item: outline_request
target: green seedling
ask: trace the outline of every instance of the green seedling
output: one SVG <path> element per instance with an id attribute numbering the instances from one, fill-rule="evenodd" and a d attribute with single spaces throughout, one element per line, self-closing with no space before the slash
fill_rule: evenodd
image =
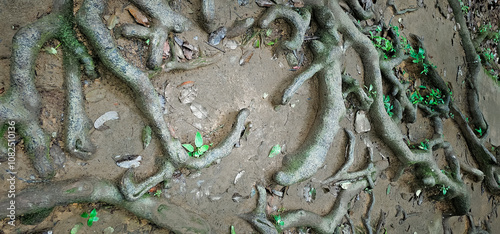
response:
<path id="1" fill-rule="evenodd" d="M 394 113 L 392 111 L 393 109 L 393 105 L 391 105 L 390 100 L 390 98 L 388 94 L 386 97 L 385 95 L 384 102 L 384 106 L 386 110 L 388 115 L 391 117 L 392 117 Z"/>
<path id="2" fill-rule="evenodd" d="M 424 101 L 424 99 L 420 94 L 418 90 L 417 90 L 410 95 L 410 101 L 413 103 L 411 104 L 416 104 L 420 103 Z"/>
<path id="3" fill-rule="evenodd" d="M 257 39 L 254 44 L 255 49 L 256 48 L 260 48 L 260 41 L 261 40 Z"/>
<path id="4" fill-rule="evenodd" d="M 277 37 L 274 41 L 269 41 L 271 42 L 266 43 L 266 45 L 271 46 L 272 46 L 277 43 L 278 39 Z"/>
<path id="5" fill-rule="evenodd" d="M 491 30 L 492 26 L 491 23 L 486 24 L 488 25 L 483 25 L 479 28 L 479 32 L 481 33 L 486 32 L 489 30 Z"/>
<path id="6" fill-rule="evenodd" d="M 441 188 L 440 186 L 440 191 L 444 194 L 442 195 L 446 195 L 446 194 L 448 191 L 450 187 L 448 185 L 447 187 L 444 185 L 443 184 Z"/>
<path id="7" fill-rule="evenodd" d="M 444 104 L 443 96 L 440 90 L 439 89 L 433 90 L 435 89 L 431 89 L 431 93 L 425 97 L 428 99 L 426 99 L 425 104 L 430 105 L 435 105 Z"/>
<path id="8" fill-rule="evenodd" d="M 277 145 L 273 146 L 268 156 L 270 158 L 271 158 L 275 156 L 276 156 L 281 153 L 281 148 L 279 144 L 275 144 Z"/>
<path id="9" fill-rule="evenodd" d="M 417 147 L 423 150 L 428 150 L 428 144 L 425 142 L 421 142 L 419 146 Z"/>
<path id="10" fill-rule="evenodd" d="M 365 88 L 368 92 L 368 96 L 371 98 L 377 97 L 376 96 L 377 92 L 374 89 L 372 84 L 371 83 L 369 87 L 364 86 Z"/>
<path id="11" fill-rule="evenodd" d="M 475 129 L 478 134 L 482 137 L 483 133 L 483 132 L 482 128 L 477 128 L 479 129 Z"/>
<path id="12" fill-rule="evenodd" d="M 272 29 L 267 29 L 265 35 L 267 37 L 269 37 L 271 35 L 272 31 Z"/>
<path id="13" fill-rule="evenodd" d="M 416 51 L 412 49 L 410 52 L 410 56 L 415 59 L 411 60 L 414 62 L 412 63 L 418 63 L 423 62 L 423 61 L 425 58 L 425 50 L 423 48 L 419 48 L 418 50 L 418 54 Z"/>
<path id="14" fill-rule="evenodd" d="M 231 234 L 236 234 L 234 226 L 232 224 L 230 231 Z"/>
<path id="15" fill-rule="evenodd" d="M 203 143 L 203 139 L 200 133 L 198 132 L 197 131 L 195 138 L 195 147 L 194 147 L 190 144 L 182 144 L 183 147 L 188 151 L 188 155 L 192 157 L 198 158 L 199 157 L 209 149 L 209 145 L 204 145 Z"/>
<path id="16" fill-rule="evenodd" d="M 93 224 L 93 222 L 97 222 L 99 219 L 99 217 L 97 217 L 97 213 L 96 209 L 93 209 L 90 214 L 89 214 L 85 212 L 81 215 L 81 217 L 86 218 L 88 218 L 87 223 L 87 224 L 90 228 Z"/>
<path id="17" fill-rule="evenodd" d="M 280 227 L 284 226 L 284 220 L 283 222 L 280 215 L 274 215 L 274 219 L 277 226 L 278 225 Z"/>
<path id="18" fill-rule="evenodd" d="M 153 196 L 158 197 L 158 198 L 161 197 L 162 192 L 159 188 L 158 191 L 157 189 Z"/>
<path id="19" fill-rule="evenodd" d="M 493 59 L 494 59 L 494 54 L 492 53 L 490 48 L 486 49 L 483 53 L 483 54 L 487 61 L 489 61 Z"/>

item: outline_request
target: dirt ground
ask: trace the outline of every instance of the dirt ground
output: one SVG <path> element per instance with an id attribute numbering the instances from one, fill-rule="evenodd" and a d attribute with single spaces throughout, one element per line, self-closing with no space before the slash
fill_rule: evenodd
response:
<path id="1" fill-rule="evenodd" d="M 256 207 L 255 184 L 261 182 L 276 190 L 283 188 L 272 183 L 272 175 L 280 168 L 283 155 L 296 149 L 300 145 L 314 121 L 318 106 L 317 83 L 313 78 L 302 86 L 288 105 L 275 110 L 274 105 L 281 97 L 283 90 L 299 71 L 292 71 L 283 55 L 273 56 L 275 49 L 271 46 L 254 47 L 250 44 L 233 49 L 218 46 L 226 51 L 216 64 L 194 70 L 163 73 L 151 79 L 158 92 L 165 96 L 169 113 L 164 117 L 182 143 L 194 143 L 195 132 L 199 131 L 207 143 L 217 144 L 229 131 L 239 109 L 249 108 L 251 113 L 246 122 L 252 122 L 251 132 L 230 155 L 211 167 L 198 171 L 184 171 L 170 183 L 170 187 L 162 190 L 162 198 L 198 214 L 209 222 L 216 233 L 229 233 L 232 225 L 238 233 L 253 233 L 255 229 L 237 215 L 252 211 Z M 143 148 L 141 137 L 145 122 L 133 99 L 130 89 L 99 64 L 100 79 L 93 80 L 83 77 L 87 114 L 93 121 L 106 112 L 117 111 L 120 119 L 107 122 L 108 130 L 91 130 L 91 138 L 98 148 L 92 160 L 82 161 L 68 156 L 63 167 L 58 170 L 54 180 L 94 176 L 102 178 L 120 178 L 126 169 L 118 167 L 112 157 L 118 155 L 141 155 L 143 160 L 136 173 L 140 180 L 155 172 L 155 159 L 162 156 L 158 142 L 154 137 L 147 149 Z M 447 203 L 430 200 L 424 191 L 421 205 L 414 197 L 415 192 L 424 187 L 414 182 L 411 170 L 407 170 L 400 180 L 391 183 L 393 164 L 397 166 L 397 160 L 382 142 L 371 132 L 356 134 L 356 169 L 365 165 L 366 143 L 374 146 L 375 161 L 386 160 L 390 167 L 377 179 L 374 191 L 376 201 L 371 215 L 372 225 L 376 225 L 381 210 L 387 213 L 385 227 L 388 233 L 443 233 L 443 212 L 448 207 Z M 436 1 L 430 1 L 418 11 L 396 16 L 391 20 L 407 37 L 411 33 L 422 36 L 429 56 L 443 78 L 452 84 L 455 100 L 462 109 L 466 106 L 464 79 L 465 62 L 463 50 L 452 20 L 442 16 L 434 6 Z M 14 229 L 4 220 L 0 224 L 3 233 L 45 232 L 68 233 L 75 224 L 86 221 L 79 215 L 96 208 L 100 219 L 91 227 L 84 226 L 78 233 L 101 233 L 110 226 L 117 233 L 165 233 L 169 232 L 118 208 L 103 203 L 91 204 L 74 204 L 58 207 L 43 221 L 34 225 L 25 225 L 17 221 Z M 347 137 L 344 131 L 339 131 L 327 156 L 327 162 L 311 179 L 290 186 L 284 197 L 268 197 L 269 208 L 276 214 L 280 210 L 306 209 L 321 214 L 329 213 L 337 193 L 321 185 L 321 181 L 331 176 L 343 164 Z M 62 54 L 60 48 L 57 56 L 41 52 L 37 61 L 36 74 L 37 87 L 43 98 L 41 121 L 45 130 L 53 135 L 53 142 L 62 145 L 65 96 L 63 87 Z M 52 1 L 0 0 L 0 88 L 9 88 L 9 69 L 12 38 L 16 31 L 51 10 Z M 491 130 L 488 141 L 491 146 L 500 146 L 500 110 L 500 87 L 484 74 L 480 80 L 480 103 Z M 465 174 L 465 182 L 472 195 L 471 213 L 477 225 L 479 221 L 487 220 L 494 232 L 500 232 L 497 209 L 498 197 L 483 193 L 481 184 Z M 197 26 L 200 6 L 198 1 L 175 1 L 184 15 L 194 21 L 190 31 L 177 35 L 207 54 L 219 52 L 205 43 L 207 34 Z M 264 10 L 251 1 L 247 6 L 239 6 L 237 1 L 216 1 L 217 24 L 230 26 L 234 20 L 249 17 L 258 18 Z M 453 119 L 444 120 L 445 139 L 451 143 L 460 160 L 476 166 Z M 120 38 L 116 40 L 123 49 L 123 55 L 136 66 L 145 68 L 146 45 L 143 41 Z M 195 102 L 208 109 L 208 116 L 202 119 L 195 117 L 188 106 L 179 102 L 179 95 L 184 86 L 178 86 L 187 81 L 193 81 L 197 91 Z M 412 142 L 418 142 L 430 136 L 432 128 L 420 113 L 418 122 L 400 127 Z M 357 230 L 363 231 L 361 219 L 365 214 L 370 199 L 368 193 L 362 191 L 351 203 L 350 215 Z M 38 179 L 19 143 L 16 165 L 19 178 Z M 360 60 L 352 50 L 345 52 L 345 71 L 362 83 Z M 124 8 L 129 3 L 124 0 L 109 0 L 109 15 L 116 14 L 122 23 L 133 23 L 133 19 Z M 454 233 L 465 233 L 468 226 L 467 217 L 451 217 L 448 222 Z M 348 98 L 346 116 L 341 122 L 342 128 L 353 129 L 355 113 Z M 3 162 L 0 166 L 0 196 L 7 196 L 7 167 Z M 282 21 L 272 25 L 271 40 L 290 30 Z M 306 203 L 303 190 L 307 185 L 317 189 L 315 201 Z M 283 153 L 273 158 L 268 157 L 270 149 L 277 144 L 283 146 Z M 253 55 L 247 64 L 239 66 L 240 57 L 248 50 L 253 50 Z M 407 212 L 407 218 L 395 217 L 398 205 Z M 397 3 L 399 8 L 409 7 L 417 2 L 403 0 Z M 18 179 L 17 190 L 31 185 Z M 384 13 L 386 22 L 391 19 L 392 11 L 388 8 Z M 434 155 L 444 163 L 442 150 Z M 305 65 L 312 59 L 306 49 Z M 448 5 L 446 1 L 438 0 L 440 4 Z M 76 9 L 82 1 L 75 1 Z M 50 45 L 57 45 L 57 41 L 50 41 Z"/>

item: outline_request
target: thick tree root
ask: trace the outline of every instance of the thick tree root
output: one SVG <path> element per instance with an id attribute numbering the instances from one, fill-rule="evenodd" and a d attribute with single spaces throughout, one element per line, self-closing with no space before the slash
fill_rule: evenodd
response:
<path id="1" fill-rule="evenodd" d="M 55 174 L 53 161 L 49 153 L 50 138 L 41 128 L 39 121 L 41 102 L 40 96 L 35 87 L 34 78 L 34 68 L 36 59 L 40 50 L 45 42 L 53 38 L 59 39 L 65 51 L 64 57 L 74 57 L 72 62 L 76 64 L 77 59 L 84 64 L 87 75 L 94 77 L 95 75 L 93 62 L 83 45 L 78 42 L 73 31 L 73 17 L 72 12 L 73 2 L 69 0 L 55 0 L 52 13 L 19 30 L 14 37 L 11 65 L 11 86 L 5 95 L 0 98 L 0 124 L 11 120 L 15 121 L 20 134 L 24 139 L 25 148 L 41 178 L 49 178 Z M 78 150 L 83 150 L 89 153 L 92 152 L 91 142 L 79 143 L 74 133 L 68 133 L 68 147 Z M 74 116 L 78 113 L 69 113 L 67 123 L 70 127 L 87 116 L 83 115 Z M 67 74 L 69 80 L 79 79 L 79 73 L 70 68 Z M 83 110 L 81 103 L 76 102 L 71 105 L 76 110 Z M 88 137 L 84 129 L 80 129 L 81 139 Z M 73 128 L 67 128 L 69 132 L 78 130 Z M 84 155 L 82 159 L 88 159 L 88 155 Z"/>
<path id="2" fill-rule="evenodd" d="M 210 225 L 202 218 L 198 215 L 175 205 L 167 203 L 164 199 L 160 199 L 151 197 L 143 197 L 133 202 L 127 201 L 122 195 L 117 187 L 111 182 L 107 180 L 94 178 L 90 179 L 86 179 L 61 181 L 34 186 L 24 190 L 16 194 L 16 215 L 24 215 L 38 212 L 40 210 L 52 208 L 59 205 L 65 205 L 77 202 L 103 202 L 121 207 L 129 211 L 139 217 L 147 219 L 159 226 L 170 230 L 177 233 L 211 233 Z M 5 198 L 0 201 L 0 215 L 4 217 L 8 215 L 11 198 Z"/>
<path id="3" fill-rule="evenodd" d="M 311 48 L 315 56 L 315 61 L 323 58 L 325 62 L 321 65 L 313 62 L 312 68 L 308 68 L 305 75 L 300 74 L 300 77 L 310 76 L 314 75 L 314 71 L 318 70 L 319 92 L 319 99 L 320 107 L 314 124 L 303 144 L 294 153 L 286 155 L 283 161 L 283 167 L 274 177 L 275 181 L 282 185 L 290 185 L 304 180 L 312 176 L 324 163 L 326 156 L 334 137 L 339 129 L 339 121 L 345 113 L 345 109 L 342 96 L 342 79 L 339 58 L 334 56 L 341 53 L 341 47 L 333 43 L 337 40 L 325 31 L 320 40 L 311 42 Z M 285 93 L 293 94 L 294 91 L 287 92 L 298 88 L 303 81 L 296 79 L 292 85 L 292 89 L 289 88 Z M 290 99 L 284 96 L 283 100 Z"/>
<path id="4" fill-rule="evenodd" d="M 156 69 L 160 67 L 162 63 L 163 48 L 168 36 L 171 31 L 178 33 L 187 30 L 189 20 L 182 15 L 173 11 L 170 7 L 167 2 L 160 0 L 132 0 L 133 3 L 153 18 L 151 27 L 147 28 L 146 27 L 134 24 L 127 24 L 121 27 L 121 32 L 123 36 L 145 39 L 150 39 L 149 46 L 149 57 L 146 66 L 151 69 Z"/>
<path id="5" fill-rule="evenodd" d="M 455 18 L 456 23 L 460 25 L 459 33 L 462 43 L 462 44 L 466 57 L 467 68 L 468 68 L 466 80 L 467 88 L 467 94 L 470 118 L 470 123 L 476 128 L 480 128 L 484 131 L 488 131 L 488 127 L 483 115 L 479 107 L 478 84 L 477 80 L 480 73 L 481 67 L 481 63 L 467 28 L 466 22 L 462 12 L 460 3 L 456 0 L 448 0 L 448 2 L 453 11 Z"/>
<path id="6" fill-rule="evenodd" d="M 231 131 L 221 143 L 204 153 L 202 157 L 198 158 L 189 157 L 186 162 L 172 161 L 172 162 L 177 165 L 192 169 L 201 169 L 209 166 L 217 160 L 225 157 L 230 154 L 235 145 L 238 143 L 241 133 L 245 127 L 244 123 L 249 114 L 249 109 L 242 109 L 238 114 L 234 123 Z M 129 169 L 122 178 L 120 190 L 121 190 L 127 200 L 135 200 L 139 198 L 149 190 L 150 188 L 163 181 L 170 178 L 175 169 L 170 162 L 166 161 L 156 174 L 150 177 L 144 181 L 139 183 L 134 182 L 134 178 L 133 170 Z M 181 150 L 185 152 L 183 148 Z"/>
<path id="7" fill-rule="evenodd" d="M 66 82 L 65 85 L 67 101 L 66 115 L 68 119 L 65 122 L 65 148 L 69 153 L 78 158 L 84 160 L 88 160 L 95 151 L 96 149 L 90 139 L 88 133 L 92 126 L 90 119 L 87 116 L 84 107 L 82 88 L 80 77 L 80 70 L 78 61 L 71 55 L 65 55 L 70 51 L 64 50 L 64 62 Z"/>
<path id="8" fill-rule="evenodd" d="M 367 187 L 373 188 L 373 179 L 375 179 L 377 171 L 373 165 L 372 158 L 372 154 L 371 149 L 368 167 L 360 171 L 352 172 L 347 172 L 354 161 L 355 138 L 351 131 L 346 130 L 349 137 L 349 149 L 346 154 L 346 162 L 342 167 L 334 176 L 322 183 L 331 183 L 338 184 L 345 183 L 350 185 L 346 190 L 342 190 L 338 196 L 332 209 L 329 214 L 322 216 L 312 212 L 303 210 L 295 210 L 281 215 L 284 225 L 279 228 L 288 229 L 295 227 L 307 226 L 312 228 L 319 233 L 334 233 L 336 228 L 341 222 L 348 209 L 348 201 L 362 190 Z M 241 216 L 248 221 L 262 233 L 277 233 L 276 227 L 266 219 L 266 215 L 265 210 L 267 203 L 265 198 L 266 192 L 264 188 L 258 186 L 259 196 L 257 208 L 252 213 Z"/>
<path id="9" fill-rule="evenodd" d="M 275 20 L 279 18 L 285 19 L 288 23 L 292 25 L 292 34 L 290 40 L 282 42 L 282 48 L 290 50 L 296 50 L 301 48 L 305 35 L 306 30 L 309 26 L 311 15 L 310 8 L 299 8 L 300 13 L 299 13 L 291 8 L 283 5 L 275 5 L 270 7 L 261 18 L 258 25 L 262 28 L 267 28 Z"/>

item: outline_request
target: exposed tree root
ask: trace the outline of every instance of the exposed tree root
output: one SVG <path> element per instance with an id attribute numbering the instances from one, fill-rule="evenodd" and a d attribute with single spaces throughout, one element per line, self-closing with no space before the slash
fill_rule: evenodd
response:
<path id="1" fill-rule="evenodd" d="M 55 174 L 53 160 L 49 153 L 50 143 L 50 137 L 41 128 L 39 121 L 41 102 L 40 96 L 35 87 L 34 78 L 34 72 L 35 62 L 39 52 L 45 42 L 55 37 L 62 43 L 64 50 L 65 63 L 75 64 L 67 69 L 67 84 L 71 90 L 71 95 L 75 97 L 81 97 L 81 90 L 74 90 L 75 86 L 73 82 L 79 79 L 79 72 L 75 72 L 74 68 L 79 60 L 84 65 L 87 75 L 95 78 L 94 65 L 84 46 L 77 41 L 73 28 L 72 1 L 68 0 L 55 0 L 52 13 L 19 30 L 14 37 L 11 65 L 11 87 L 0 99 L 0 124 L 9 121 L 15 121 L 18 130 L 24 140 L 25 148 L 33 163 L 34 167 L 42 178 L 50 178 Z M 84 124 L 86 117 L 84 113 L 81 99 L 69 103 L 71 109 L 68 113 L 66 140 L 67 147 L 72 154 L 83 159 L 89 159 L 89 153 L 93 152 L 93 145 L 89 142 L 85 126 L 80 129 L 75 128 L 75 124 Z M 70 59 L 66 57 L 74 57 Z"/>
<path id="2" fill-rule="evenodd" d="M 346 190 L 342 190 L 338 196 L 332 209 L 329 214 L 322 216 L 312 212 L 304 210 L 298 210 L 287 212 L 281 216 L 284 225 L 279 228 L 288 229 L 295 227 L 307 226 L 312 228 L 319 233 L 333 233 L 335 229 L 341 222 L 348 209 L 348 201 L 362 190 L 368 186 L 373 186 L 373 179 L 376 178 L 374 167 L 370 157 L 369 165 L 365 170 L 354 172 L 347 172 L 354 161 L 354 151 L 355 139 L 350 131 L 346 130 L 349 136 L 350 145 L 346 157 L 346 162 L 338 172 L 334 175 L 332 180 L 328 180 L 327 183 L 346 183 L 350 184 Z M 266 219 L 265 208 L 267 204 L 265 199 L 266 193 L 264 188 L 258 186 L 259 198 L 257 208 L 251 213 L 242 216 L 262 233 L 277 233 L 275 226 Z"/>
<path id="3" fill-rule="evenodd" d="M 309 8 L 299 8 L 300 13 L 299 13 L 291 8 L 283 5 L 275 5 L 270 7 L 266 12 L 261 18 L 259 22 L 259 26 L 263 28 L 267 28 L 275 19 L 282 18 L 292 25 L 292 34 L 291 39 L 282 43 L 282 48 L 290 50 L 295 50 L 300 49 L 304 39 L 305 33 L 309 25 L 311 17 L 311 13 Z"/>
<path id="4" fill-rule="evenodd" d="M 309 132 L 304 143 L 294 153 L 286 155 L 283 161 L 283 167 L 274 177 L 275 181 L 282 185 L 290 185 L 308 178 L 312 176 L 323 164 L 331 144 L 339 128 L 338 122 L 345 113 L 345 109 L 342 96 L 342 79 L 339 59 L 335 55 L 340 54 L 342 50 L 338 44 L 338 39 L 327 31 L 333 27 L 333 17 L 329 14 L 330 18 L 324 18 L 322 27 L 328 27 L 320 33 L 320 39 L 315 41 L 311 42 L 311 49 L 314 55 L 314 61 L 310 68 L 296 78 L 291 86 L 285 92 L 283 98 L 283 102 L 287 102 L 289 98 L 302 83 L 306 79 L 311 77 L 317 72 L 319 84 L 319 97 L 320 107 L 314 124 L 312 128 Z M 323 13 L 317 15 L 325 16 Z M 264 16 L 268 16 L 267 12 Z"/>
<path id="5" fill-rule="evenodd" d="M 124 36 L 145 39 L 150 39 L 149 46 L 149 57 L 146 65 L 151 69 L 156 69 L 160 67 L 162 63 L 163 48 L 169 34 L 171 31 L 178 33 L 185 31 L 188 27 L 188 19 L 182 15 L 173 11 L 167 3 L 167 2 L 160 0 L 132 0 L 132 2 L 154 19 L 150 28 L 134 24 L 127 24 L 121 27 L 121 32 Z"/>
<path id="6" fill-rule="evenodd" d="M 164 199 L 160 199 L 151 197 L 143 197 L 133 202 L 127 201 L 113 183 L 107 180 L 92 178 L 84 178 L 86 179 L 60 181 L 47 184 L 42 184 L 31 187 L 16 194 L 16 215 L 24 215 L 34 213 L 40 210 L 51 208 L 60 205 L 65 205 L 77 202 L 103 202 L 121 207 L 129 211 L 139 217 L 147 219 L 159 226 L 170 230 L 177 233 L 210 233 L 211 229 L 209 224 L 202 218 L 196 214 L 192 212 L 175 205 L 167 203 Z M 9 213 L 8 209 L 11 199 L 6 197 L 0 201 L 0 215 L 4 217 Z"/>

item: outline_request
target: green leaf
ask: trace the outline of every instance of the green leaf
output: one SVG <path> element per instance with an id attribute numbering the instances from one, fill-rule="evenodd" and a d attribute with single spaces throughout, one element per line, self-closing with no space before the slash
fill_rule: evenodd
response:
<path id="1" fill-rule="evenodd" d="M 84 212 L 81 216 L 81 217 L 86 218 L 90 217 L 89 216 L 88 213 Z"/>
<path id="2" fill-rule="evenodd" d="M 91 217 L 95 217 L 97 214 L 97 212 L 95 208 L 91 211 L 90 216 Z"/>
<path id="3" fill-rule="evenodd" d="M 281 148 L 279 144 L 275 144 L 277 145 L 273 146 L 270 152 L 268 157 L 272 158 L 273 157 L 281 153 Z"/>
<path id="4" fill-rule="evenodd" d="M 198 151 L 194 151 L 196 152 L 193 152 L 193 156 L 196 158 L 197 158 L 201 155 Z"/>
<path id="5" fill-rule="evenodd" d="M 94 220 L 90 219 L 87 221 L 87 225 L 90 227 L 93 225 L 93 221 Z"/>
<path id="6" fill-rule="evenodd" d="M 99 220 L 99 217 L 95 217 L 91 218 L 93 222 L 95 222 Z"/>
<path id="7" fill-rule="evenodd" d="M 142 138 L 144 150 L 150 143 L 152 138 L 152 130 L 150 126 L 148 125 L 144 127 L 142 133 Z"/>
<path id="8" fill-rule="evenodd" d="M 80 228 L 84 226 L 83 223 L 77 223 L 79 224 L 75 224 L 73 228 L 71 229 L 70 233 L 72 234 L 76 234 L 79 230 Z"/>
<path id="9" fill-rule="evenodd" d="M 187 151 L 192 152 L 194 151 L 194 147 L 192 145 L 188 144 L 182 144 L 182 145 Z"/>
<path id="10" fill-rule="evenodd" d="M 195 146 L 198 148 L 202 146 L 203 144 L 203 139 L 200 133 L 198 132 L 197 131 L 195 138 Z"/>
<path id="11" fill-rule="evenodd" d="M 204 145 L 198 149 L 198 152 L 202 153 L 201 154 L 205 152 L 209 149 L 209 145 Z"/>
<path id="12" fill-rule="evenodd" d="M 234 226 L 231 226 L 231 234 L 236 234 Z"/>

